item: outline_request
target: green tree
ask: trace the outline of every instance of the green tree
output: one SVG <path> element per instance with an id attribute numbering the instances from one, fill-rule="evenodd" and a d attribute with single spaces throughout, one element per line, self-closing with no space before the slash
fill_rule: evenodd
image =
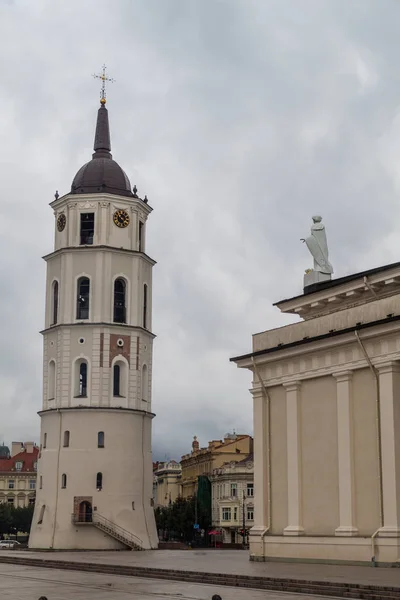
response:
<path id="1" fill-rule="evenodd" d="M 11 510 L 9 505 L 5 503 L 0 503 L 0 538 L 7 534 L 11 532 L 12 524 Z"/>
<path id="2" fill-rule="evenodd" d="M 12 526 L 13 530 L 17 533 L 19 532 L 24 533 L 29 533 L 30 531 L 33 515 L 34 506 L 30 504 L 28 507 L 22 507 L 12 508 L 11 512 Z"/>

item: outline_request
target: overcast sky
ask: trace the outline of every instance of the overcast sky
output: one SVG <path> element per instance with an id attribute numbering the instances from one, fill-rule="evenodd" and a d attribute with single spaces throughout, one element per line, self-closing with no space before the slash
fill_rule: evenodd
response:
<path id="1" fill-rule="evenodd" d="M 231 431 L 252 433 L 251 376 L 228 361 L 230 357 L 251 351 L 251 334 L 292 321 L 270 305 L 277 300 L 301 293 L 303 273 L 313 263 L 300 239 L 308 234 L 313 213 L 322 214 L 327 232 L 331 261 L 337 276 L 400 260 L 400 229 L 400 4 L 399 0 L 95 0 L 0 0 L 0 441 L 38 439 L 42 368 L 42 339 L 38 332 L 44 325 L 45 264 L 40 257 L 52 250 L 54 220 L 49 204 L 56 190 L 65 195 L 78 168 L 90 159 L 100 84 L 90 76 L 105 63 L 116 82 L 109 87 L 108 104 L 114 157 L 154 208 L 147 228 L 148 252 L 154 259 L 153 322 L 155 341 L 153 397 L 154 419 L 154 458 L 176 458 L 190 450 L 192 438 L 196 433 L 202 445 Z"/>

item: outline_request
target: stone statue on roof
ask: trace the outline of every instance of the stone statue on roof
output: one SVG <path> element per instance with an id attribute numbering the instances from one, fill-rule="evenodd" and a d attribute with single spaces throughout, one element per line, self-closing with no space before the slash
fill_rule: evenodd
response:
<path id="1" fill-rule="evenodd" d="M 312 217 L 313 223 L 310 236 L 305 239 L 300 240 L 305 242 L 314 260 L 314 268 L 306 271 L 304 278 L 304 287 L 317 283 L 330 280 L 333 272 L 333 268 L 329 260 L 328 248 L 325 227 L 322 223 L 322 217 L 318 215 Z"/>

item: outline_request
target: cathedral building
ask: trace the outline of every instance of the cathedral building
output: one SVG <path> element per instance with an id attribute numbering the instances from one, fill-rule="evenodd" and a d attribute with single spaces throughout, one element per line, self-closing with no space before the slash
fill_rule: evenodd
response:
<path id="1" fill-rule="evenodd" d="M 250 555 L 252 560 L 299 560 L 390 565 L 398 565 L 400 558 L 400 263 L 391 264 L 331 280 L 332 268 L 328 260 L 326 239 L 320 217 L 315 217 L 311 236 L 305 240 L 314 258 L 314 268 L 306 271 L 303 294 L 276 303 L 281 312 L 299 316 L 300 320 L 292 324 L 253 335 L 253 347 L 250 353 L 230 359 L 241 368 L 249 369 L 253 375 L 252 389 L 254 418 L 254 525 L 250 531 Z"/>
<path id="2" fill-rule="evenodd" d="M 70 192 L 62 196 L 57 193 L 52 204 L 55 227 L 54 250 L 45 257 L 47 268 L 45 324 L 43 332 L 43 402 L 41 412 L 41 435 L 35 510 L 29 544 L 32 549 L 148 549 L 157 547 L 158 542 L 153 510 L 151 434 L 153 416 L 151 397 L 152 363 L 152 268 L 155 263 L 146 253 L 147 220 L 152 210 L 147 201 L 140 198 L 122 168 L 112 159 L 108 115 L 103 93 L 98 113 L 92 159 L 79 169 L 73 180 Z"/>

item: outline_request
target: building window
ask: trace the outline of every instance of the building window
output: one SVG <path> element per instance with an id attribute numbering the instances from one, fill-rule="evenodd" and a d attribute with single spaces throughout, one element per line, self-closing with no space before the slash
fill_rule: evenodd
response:
<path id="1" fill-rule="evenodd" d="M 95 217 L 94 213 L 81 213 L 80 218 L 80 245 L 92 245 L 94 236 L 94 225 Z"/>
<path id="2" fill-rule="evenodd" d="M 55 393 L 56 371 L 56 367 L 55 362 L 56 361 L 52 360 L 49 362 L 48 371 L 48 399 L 51 400 L 55 398 Z"/>
<path id="3" fill-rule="evenodd" d="M 67 487 L 67 476 L 66 474 L 62 474 L 61 481 L 61 488 L 64 489 Z"/>
<path id="4" fill-rule="evenodd" d="M 34 505 L 35 503 L 35 499 L 34 497 L 30 497 L 28 500 L 28 504 L 30 505 Z"/>
<path id="5" fill-rule="evenodd" d="M 58 320 L 58 281 L 53 281 L 52 300 L 51 322 L 52 325 L 56 325 Z"/>
<path id="6" fill-rule="evenodd" d="M 114 281 L 114 302 L 113 317 L 113 321 L 117 323 L 126 323 L 126 283 L 124 279 L 119 278 Z"/>
<path id="7" fill-rule="evenodd" d="M 69 447 L 70 439 L 70 432 L 67 430 L 65 431 L 64 432 L 63 447 Z"/>
<path id="8" fill-rule="evenodd" d="M 148 369 L 145 363 L 142 367 L 141 388 L 142 386 L 141 392 L 142 392 L 141 396 L 143 401 L 147 402 L 148 398 Z"/>
<path id="9" fill-rule="evenodd" d="M 8 489 L 14 489 L 15 487 L 15 481 L 13 480 L 8 480 Z"/>
<path id="10" fill-rule="evenodd" d="M 43 448 L 46 448 L 47 444 L 47 433 L 44 433 L 43 440 Z"/>
<path id="11" fill-rule="evenodd" d="M 231 521 L 231 508 L 229 507 L 223 507 L 222 510 L 222 521 Z"/>
<path id="12" fill-rule="evenodd" d="M 13 496 L 9 496 L 7 499 L 8 504 L 10 504 L 14 505 L 14 498 Z"/>
<path id="13" fill-rule="evenodd" d="M 85 277 L 79 277 L 77 284 L 77 320 L 85 320 L 89 318 L 90 296 L 90 282 L 89 278 Z"/>
<path id="14" fill-rule="evenodd" d="M 39 518 L 38 520 L 38 524 L 42 524 L 44 516 L 45 509 L 45 505 L 42 505 L 40 512 Z"/>
<path id="15" fill-rule="evenodd" d="M 101 472 L 98 472 L 96 476 L 96 488 L 101 491 L 103 482 L 103 477 Z"/>
<path id="16" fill-rule="evenodd" d="M 42 475 L 40 475 L 40 477 L 39 484 L 40 482 L 39 488 L 42 489 L 43 479 L 42 480 Z"/>
<path id="17" fill-rule="evenodd" d="M 17 471 L 21 471 L 23 466 L 23 463 L 21 461 L 17 461 L 15 464 L 15 467 Z"/>
<path id="18" fill-rule="evenodd" d="M 80 397 L 87 397 L 87 383 L 88 367 L 87 362 L 83 360 L 79 364 L 79 371 L 78 388 L 78 392 L 77 396 Z"/>
<path id="19" fill-rule="evenodd" d="M 253 521 L 254 519 L 254 511 L 252 510 L 247 510 L 247 520 L 249 521 Z"/>
<path id="20" fill-rule="evenodd" d="M 31 490 L 35 490 L 36 488 L 36 480 L 32 479 L 30 480 L 29 481 L 29 489 Z"/>
<path id="21" fill-rule="evenodd" d="M 143 252 L 144 251 L 143 236 L 143 230 L 144 226 L 143 222 L 139 221 L 139 230 L 138 234 L 139 242 L 139 252 Z"/>
<path id="22" fill-rule="evenodd" d="M 147 284 L 144 284 L 143 293 L 143 328 L 146 329 L 147 329 L 147 294 L 148 288 Z"/>
<path id="23" fill-rule="evenodd" d="M 104 444 L 105 440 L 104 432 L 103 431 L 99 431 L 101 432 L 98 432 L 98 448 L 104 448 Z"/>
<path id="24" fill-rule="evenodd" d="M 236 507 L 234 507 L 234 521 L 237 521 L 238 517 L 238 508 Z"/>
<path id="25" fill-rule="evenodd" d="M 254 495 L 254 484 L 252 483 L 247 483 L 247 496 L 249 497 L 253 497 Z"/>
<path id="26" fill-rule="evenodd" d="M 231 483 L 231 497 L 237 497 L 237 483 Z"/>
<path id="27" fill-rule="evenodd" d="M 113 371 L 113 396 L 120 396 L 120 368 L 119 364 L 114 364 Z"/>

